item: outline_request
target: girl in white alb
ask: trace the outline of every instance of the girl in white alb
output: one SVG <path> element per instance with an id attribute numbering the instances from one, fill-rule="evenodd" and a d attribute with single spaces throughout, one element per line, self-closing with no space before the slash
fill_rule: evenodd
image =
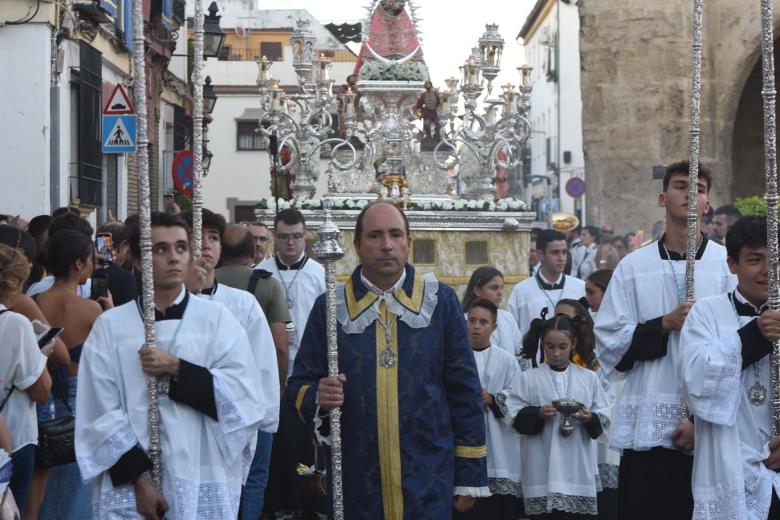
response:
<path id="1" fill-rule="evenodd" d="M 609 428 L 609 404 L 598 376 L 592 371 L 569 361 L 577 342 L 587 341 L 587 325 L 582 319 L 559 315 L 547 320 L 535 319 L 524 341 L 524 347 L 534 348 L 541 341 L 544 362 L 538 367 L 522 373 L 513 387 L 502 396 L 506 419 L 522 436 L 522 480 L 525 511 L 531 518 L 566 519 L 593 518 L 597 513 L 597 459 L 593 443 Z M 575 401 L 582 409 L 567 418 L 561 410 L 560 401 Z"/>

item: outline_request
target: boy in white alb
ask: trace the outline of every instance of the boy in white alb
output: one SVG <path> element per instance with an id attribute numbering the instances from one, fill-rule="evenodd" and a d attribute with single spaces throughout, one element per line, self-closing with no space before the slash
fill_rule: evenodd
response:
<path id="1" fill-rule="evenodd" d="M 237 518 L 244 471 L 251 457 L 251 443 L 266 412 L 256 383 L 247 334 L 224 306 L 189 295 L 184 285 L 191 263 L 188 225 L 177 215 L 155 212 L 151 213 L 156 341 L 157 348 L 141 347 L 145 338 L 140 299 L 104 312 L 95 323 L 83 347 L 78 382 L 75 439 L 76 458 L 84 480 L 93 480 L 93 509 L 95 519 L 128 518 L 170 518 L 176 520 Z M 157 490 L 145 473 L 150 467 L 147 374 L 159 377 L 160 446 L 162 473 L 162 491 Z M 140 258 L 139 234 L 135 229 L 130 239 L 134 257 Z"/>
<path id="2" fill-rule="evenodd" d="M 666 233 L 659 241 L 635 251 L 621 260 L 612 276 L 595 321 L 598 359 L 608 381 L 626 380 L 613 412 L 614 421 L 610 447 L 622 451 L 619 473 L 618 505 L 620 518 L 638 520 L 664 518 L 671 520 L 690 520 L 693 507 L 690 484 L 692 463 L 693 425 L 684 413 L 684 402 L 679 373 L 680 332 L 691 305 L 684 301 L 685 287 L 688 190 L 688 162 L 680 162 L 667 167 L 658 204 L 666 209 L 667 225 Z M 694 276 L 695 299 L 722 293 L 734 287 L 734 280 L 725 263 L 726 250 L 697 232 L 698 240 Z M 699 167 L 697 209 L 699 218 L 709 209 L 708 193 L 711 186 L 711 175 L 705 167 Z"/>
<path id="3" fill-rule="evenodd" d="M 682 369 L 689 406 L 695 417 L 695 452 L 693 476 L 694 519 L 719 520 L 741 519 L 760 520 L 780 518 L 780 504 L 778 498 L 780 459 L 780 437 L 772 437 L 770 359 L 771 341 L 780 339 L 780 312 L 767 310 L 768 286 L 767 228 L 764 217 L 743 217 L 727 231 L 728 267 L 738 278 L 738 287 L 733 291 L 699 300 L 693 307 L 682 329 Z"/>
<path id="4" fill-rule="evenodd" d="M 223 217 L 204 208 L 202 212 L 202 255 L 191 270 L 187 285 L 192 294 L 224 305 L 243 327 L 250 342 L 252 357 L 247 363 L 253 363 L 254 380 L 258 386 L 259 394 L 264 402 L 266 412 L 259 425 L 259 431 L 273 434 L 278 430 L 280 399 L 278 367 L 273 338 L 266 316 L 253 294 L 216 282 L 215 271 L 221 255 L 221 239 L 227 225 Z M 271 437 L 260 435 L 253 445 L 254 455 L 245 469 L 244 487 L 242 499 L 242 519 L 245 515 L 260 516 L 270 461 Z M 192 224 L 192 211 L 187 211 L 181 215 L 188 224 Z M 263 446 L 263 442 L 268 442 L 269 446 Z"/>
<path id="5" fill-rule="evenodd" d="M 509 312 L 514 316 L 520 331 L 520 337 L 523 338 L 528 331 L 532 320 L 539 318 L 543 309 L 547 308 L 551 316 L 560 299 L 571 299 L 578 300 L 585 296 L 585 282 L 577 278 L 563 274 L 567 260 L 568 248 L 565 235 L 559 231 L 548 229 L 540 232 L 536 239 L 537 249 L 541 265 L 536 274 L 514 286 L 508 302 Z"/>
<path id="6" fill-rule="evenodd" d="M 456 514 L 455 518 L 464 520 L 469 519 L 515 520 L 521 516 L 522 506 L 522 488 L 520 482 L 521 459 L 520 452 L 520 436 L 507 424 L 502 420 L 504 416 L 500 406 L 496 401 L 496 396 L 512 387 L 521 372 L 514 355 L 492 344 L 491 337 L 496 328 L 497 308 L 494 303 L 485 299 L 478 299 L 471 302 L 467 315 L 467 326 L 481 385 L 485 416 L 486 432 L 488 484 L 492 496 L 477 499 L 474 507 L 466 513 Z"/>

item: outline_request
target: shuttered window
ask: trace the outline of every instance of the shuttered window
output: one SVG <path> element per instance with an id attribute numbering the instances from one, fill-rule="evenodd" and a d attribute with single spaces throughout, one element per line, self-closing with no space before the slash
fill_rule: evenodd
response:
<path id="1" fill-rule="evenodd" d="M 80 56 L 78 98 L 78 191 L 81 203 L 92 206 L 102 206 L 102 171 L 101 112 L 102 54 L 92 47 L 84 42 L 80 42 Z"/>

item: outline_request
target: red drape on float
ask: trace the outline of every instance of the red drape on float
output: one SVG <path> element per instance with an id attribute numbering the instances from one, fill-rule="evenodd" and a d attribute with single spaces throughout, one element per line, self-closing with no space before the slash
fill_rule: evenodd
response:
<path id="1" fill-rule="evenodd" d="M 373 13 L 369 27 L 368 38 L 368 43 L 375 52 L 384 58 L 395 59 L 406 57 L 417 49 L 416 59 L 423 60 L 420 42 L 411 19 L 405 9 L 394 15 L 386 11 L 380 2 Z M 375 57 L 363 42 L 353 73 L 359 79 L 360 70 L 365 60 Z"/>

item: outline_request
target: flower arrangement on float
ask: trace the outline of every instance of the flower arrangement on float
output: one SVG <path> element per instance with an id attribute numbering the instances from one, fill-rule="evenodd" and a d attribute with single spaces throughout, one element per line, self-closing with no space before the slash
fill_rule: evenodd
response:
<path id="1" fill-rule="evenodd" d="M 506 212 L 523 211 L 527 209 L 527 204 L 522 200 L 511 198 L 506 198 L 493 201 L 456 199 L 411 201 L 407 206 L 407 210 L 426 211 L 465 211 L 488 212 Z M 323 208 L 323 198 L 302 198 L 295 197 L 289 200 L 279 199 L 278 204 L 279 210 L 290 208 L 301 210 L 319 210 Z M 336 197 L 331 199 L 332 203 L 332 209 L 341 210 L 360 210 L 372 201 L 365 198 L 352 198 Z M 273 197 L 262 198 L 255 208 L 263 210 L 276 208 L 276 201 Z"/>

